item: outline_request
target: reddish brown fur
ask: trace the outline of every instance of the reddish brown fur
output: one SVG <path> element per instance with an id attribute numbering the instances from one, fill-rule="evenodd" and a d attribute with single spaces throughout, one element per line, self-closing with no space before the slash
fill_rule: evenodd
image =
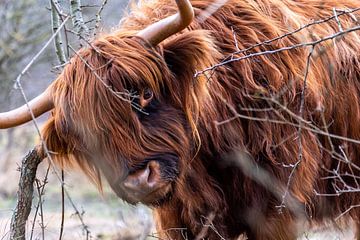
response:
<path id="1" fill-rule="evenodd" d="M 214 225 L 219 234 L 228 239 L 245 232 L 250 239 L 295 239 L 297 232 L 294 213 L 286 208 L 281 215 L 276 207 L 281 201 L 228 160 L 229 155 L 237 151 L 246 152 L 259 165 L 286 186 L 291 168 L 284 168 L 282 164 L 293 164 L 298 160 L 299 144 L 296 139 L 298 128 L 293 126 L 239 118 L 221 125 L 215 123 L 232 118 L 234 114 L 229 106 L 233 106 L 240 114 L 266 119 L 280 119 L 278 112 L 288 121 L 297 123 L 291 116 L 282 110 L 253 112 L 243 108 L 269 108 L 269 102 L 258 96 L 268 97 L 279 91 L 290 81 L 294 82 L 279 100 L 298 115 L 308 48 L 304 48 L 247 59 L 218 68 L 209 80 L 203 75 L 194 80 L 194 72 L 216 63 L 236 50 L 231 27 L 235 31 L 240 49 L 278 36 L 309 22 L 312 18 L 321 19 L 332 15 L 332 8 L 340 9 L 360 7 L 359 0 L 302 0 L 297 1 L 261 0 L 231 0 L 203 23 L 195 21 L 187 30 L 168 39 L 154 49 L 133 35 L 151 23 L 174 13 L 176 9 L 172 0 L 158 0 L 136 5 L 122 23 L 118 31 L 101 37 L 92 42 L 93 48 L 82 49 L 71 61 L 53 85 L 55 109 L 43 132 L 49 148 L 58 154 L 53 156 L 63 165 L 79 165 L 95 182 L 100 183 L 99 173 L 101 169 L 116 193 L 126 200 L 129 196 L 118 190 L 117 183 L 126 175 L 128 170 L 139 165 L 146 158 L 155 154 L 172 152 L 179 156 L 179 174 L 171 189 L 171 197 L 155 209 L 159 232 L 172 228 L 186 228 L 190 239 L 197 235 L 203 227 L 207 215 L 215 213 Z M 304 117 L 323 129 L 320 108 L 324 110 L 324 116 L 331 133 L 360 140 L 360 65 L 359 61 L 360 37 L 357 33 L 350 33 L 334 43 L 330 41 L 322 44 L 327 52 L 311 62 L 307 83 Z M 316 221 L 334 218 L 354 204 L 358 204 L 359 194 L 353 193 L 330 198 L 318 197 L 313 192 L 334 193 L 330 180 L 321 179 L 339 163 L 319 146 L 330 149 L 328 138 L 303 129 L 301 137 L 303 158 L 292 179 L 290 189 L 291 195 L 303 206 L 309 220 Z M 94 72 L 116 91 L 123 92 L 131 87 L 138 89 L 149 87 L 153 90 L 160 107 L 153 116 L 140 117 L 127 101 L 115 96 L 96 76 Z M 269 45 L 256 48 L 252 52 L 274 49 L 320 38 L 338 32 L 338 25 L 334 20 L 307 29 Z M 333 140 L 337 152 L 342 144 L 347 155 L 355 164 L 360 165 L 360 146 L 345 141 Z M 209 5 L 211 1 L 192 0 L 197 15 Z M 168 231 L 162 235 L 174 239 L 183 239 L 180 231 Z M 340 18 L 344 29 L 356 24 L 349 16 Z M 355 221 L 359 221 L 359 207 L 348 212 Z M 218 234 L 210 229 L 205 237 L 218 240 Z M 348 171 L 348 164 L 340 164 L 342 172 Z M 282 141 L 294 133 L 294 139 Z M 355 186 L 351 178 L 347 184 Z M 84 64 L 84 59 L 94 70 Z M 318 54 L 319 45 L 313 54 Z"/>

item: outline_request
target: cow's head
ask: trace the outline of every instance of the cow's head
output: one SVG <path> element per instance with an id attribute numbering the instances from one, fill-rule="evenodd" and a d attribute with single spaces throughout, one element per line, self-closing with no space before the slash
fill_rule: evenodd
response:
<path id="1" fill-rule="evenodd" d="M 151 205 L 160 204 L 169 197 L 197 150 L 197 118 L 201 113 L 202 99 L 206 97 L 206 79 L 193 78 L 195 69 L 203 67 L 214 61 L 218 54 L 207 32 L 198 30 L 184 33 L 172 37 L 160 45 L 163 40 L 187 27 L 193 20 L 193 10 L 188 0 L 178 1 L 179 13 L 162 20 L 133 35 L 128 32 L 120 32 L 102 37 L 92 42 L 90 47 L 78 51 L 53 84 L 42 94 L 29 103 L 33 113 L 36 117 L 52 109 L 52 114 L 43 131 L 43 137 L 54 159 L 62 165 L 73 164 L 79 165 L 88 175 L 99 183 L 100 170 L 116 193 L 125 200 L 131 203 L 141 202 Z M 0 128 L 6 128 L 18 125 L 31 119 L 29 109 L 25 106 L 11 112 L 0 114 Z"/>

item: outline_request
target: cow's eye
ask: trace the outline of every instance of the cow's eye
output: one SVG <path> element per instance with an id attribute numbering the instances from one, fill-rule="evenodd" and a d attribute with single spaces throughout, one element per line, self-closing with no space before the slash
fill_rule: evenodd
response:
<path id="1" fill-rule="evenodd" d="M 153 93 L 151 89 L 147 88 L 146 88 L 143 93 L 143 99 L 146 100 L 151 100 L 153 97 Z"/>
<path id="2" fill-rule="evenodd" d="M 143 108 L 144 108 L 149 105 L 149 104 L 153 98 L 154 95 L 152 90 L 149 88 L 145 88 L 140 96 L 139 102 L 142 109 Z"/>

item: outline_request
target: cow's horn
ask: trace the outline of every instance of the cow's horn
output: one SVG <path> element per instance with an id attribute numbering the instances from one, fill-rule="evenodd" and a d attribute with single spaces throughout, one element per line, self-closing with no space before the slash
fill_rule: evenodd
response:
<path id="1" fill-rule="evenodd" d="M 170 36 L 182 30 L 188 26 L 192 21 L 194 17 L 194 11 L 192 6 L 189 0 L 175 0 L 179 10 L 177 14 L 170 16 L 155 23 L 147 27 L 138 33 L 137 36 L 141 37 L 146 40 L 150 42 L 154 46 L 155 46 Z"/>
<path id="2" fill-rule="evenodd" d="M 0 129 L 2 129 L 14 127 L 30 121 L 32 118 L 31 114 L 27 105 L 23 105 L 23 106 L 8 112 L 0 113 Z M 51 91 L 49 87 L 48 89 L 41 94 L 37 97 L 30 101 L 28 104 L 32 111 L 35 117 L 37 117 L 50 110 L 54 107 L 54 105 L 51 96 Z"/>

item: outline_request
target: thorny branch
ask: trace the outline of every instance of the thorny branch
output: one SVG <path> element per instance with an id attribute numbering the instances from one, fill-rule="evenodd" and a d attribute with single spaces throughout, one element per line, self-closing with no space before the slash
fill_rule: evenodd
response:
<path id="1" fill-rule="evenodd" d="M 321 39 L 310 42 L 296 44 L 294 45 L 281 48 L 275 50 L 271 50 L 262 52 L 258 52 L 236 58 L 232 58 L 230 59 L 214 65 L 203 70 L 196 72 L 194 76 L 195 78 L 209 71 L 214 70 L 219 67 L 235 62 L 264 55 L 268 55 L 277 53 L 285 51 L 289 51 L 292 50 L 309 46 L 314 46 L 326 41 L 331 40 L 349 33 L 360 30 L 360 25 L 353 27 L 346 30 L 342 32 L 338 32 L 332 35 L 330 35 Z"/>
<path id="2" fill-rule="evenodd" d="M 302 131 L 305 130 L 328 137 L 331 150 L 327 149 L 319 143 L 320 148 L 324 151 L 330 153 L 332 158 L 338 160 L 338 165 L 336 169 L 331 170 L 323 169 L 331 175 L 327 178 L 335 178 L 339 184 L 334 183 L 333 187 L 335 194 L 322 193 L 314 192 L 319 196 L 339 196 L 345 193 L 353 193 L 360 192 L 359 182 L 360 176 L 356 175 L 353 169 L 360 170 L 360 166 L 358 166 L 349 160 L 342 146 L 338 146 L 341 154 L 335 149 L 332 139 L 340 140 L 351 143 L 360 144 L 360 140 L 337 135 L 330 133 L 324 115 L 324 111 L 320 105 L 317 109 L 320 113 L 323 126 L 319 127 L 315 125 L 312 121 L 304 118 L 303 110 L 305 102 L 305 93 L 307 85 L 307 78 L 309 71 L 311 60 L 319 57 L 327 50 L 329 45 L 318 47 L 318 51 L 314 55 L 314 49 L 322 43 L 331 40 L 337 41 L 347 34 L 360 30 L 359 20 L 352 14 L 360 9 L 360 8 L 349 10 L 341 10 L 333 9 L 333 16 L 312 22 L 285 34 L 263 42 L 255 44 L 245 49 L 239 49 L 237 38 L 234 33 L 234 43 L 236 51 L 225 58 L 219 63 L 196 72 L 194 76 L 195 78 L 202 74 L 208 77 L 215 72 L 218 68 L 234 62 L 266 55 L 274 54 L 285 51 L 289 51 L 300 48 L 311 47 L 309 52 L 304 73 L 303 88 L 301 94 L 299 114 L 293 112 L 279 101 L 279 97 L 287 90 L 288 85 L 294 84 L 291 80 L 280 92 L 271 97 L 258 96 L 252 96 L 258 98 L 268 101 L 270 107 L 263 109 L 242 109 L 239 105 L 240 110 L 257 112 L 272 111 L 279 117 L 273 119 L 250 116 L 238 113 L 236 108 L 228 103 L 219 96 L 227 107 L 231 110 L 234 116 L 215 124 L 222 125 L 240 118 L 255 121 L 262 121 L 293 126 L 298 129 L 297 136 L 299 152 L 297 161 L 294 164 L 283 166 L 291 168 L 287 184 L 281 197 L 281 202 L 279 206 L 280 210 L 286 207 L 292 210 L 285 202 L 286 198 L 291 196 L 291 182 L 297 168 L 301 163 L 303 156 L 302 149 L 303 145 L 302 140 Z M 263 45 L 269 45 L 276 41 L 290 36 L 314 25 L 324 23 L 331 20 L 335 20 L 338 26 L 338 32 L 320 39 L 284 47 L 272 50 L 247 54 L 251 50 Z M 339 17 L 345 15 L 350 16 L 356 25 L 345 30 L 342 25 Z M 344 173 L 340 173 L 340 163 L 344 163 L 348 165 L 349 172 Z M 273 106 L 280 107 L 280 109 L 290 116 L 291 120 L 287 119 Z M 353 179 L 355 186 L 349 186 L 344 179 L 349 177 Z M 353 208 L 360 207 L 359 205 L 353 205 L 338 217 L 337 219 L 349 212 Z M 252 176 L 257 182 L 259 179 L 258 175 Z M 285 141 L 294 138 L 294 135 L 284 140 Z M 274 196 L 279 196 L 278 193 Z M 275 184 L 279 187 L 281 185 Z"/>
<path id="3" fill-rule="evenodd" d="M 287 196 L 289 192 L 289 190 L 291 186 L 291 181 L 294 174 L 298 166 L 301 162 L 303 158 L 303 149 L 302 136 L 303 122 L 299 122 L 298 135 L 298 139 L 299 151 L 297 163 L 293 164 L 292 169 L 288 178 L 288 180 L 284 194 L 283 194 L 281 202 L 279 206 L 281 212 L 281 208 L 286 207 L 285 204 L 285 199 Z M 315 46 L 313 44 L 307 58 L 306 67 L 304 75 L 303 88 L 301 94 L 301 98 L 299 114 L 300 118 L 304 118 L 303 110 L 304 110 L 305 99 L 305 95 L 307 84 L 307 79 L 309 71 L 312 54 L 313 54 Z"/>

